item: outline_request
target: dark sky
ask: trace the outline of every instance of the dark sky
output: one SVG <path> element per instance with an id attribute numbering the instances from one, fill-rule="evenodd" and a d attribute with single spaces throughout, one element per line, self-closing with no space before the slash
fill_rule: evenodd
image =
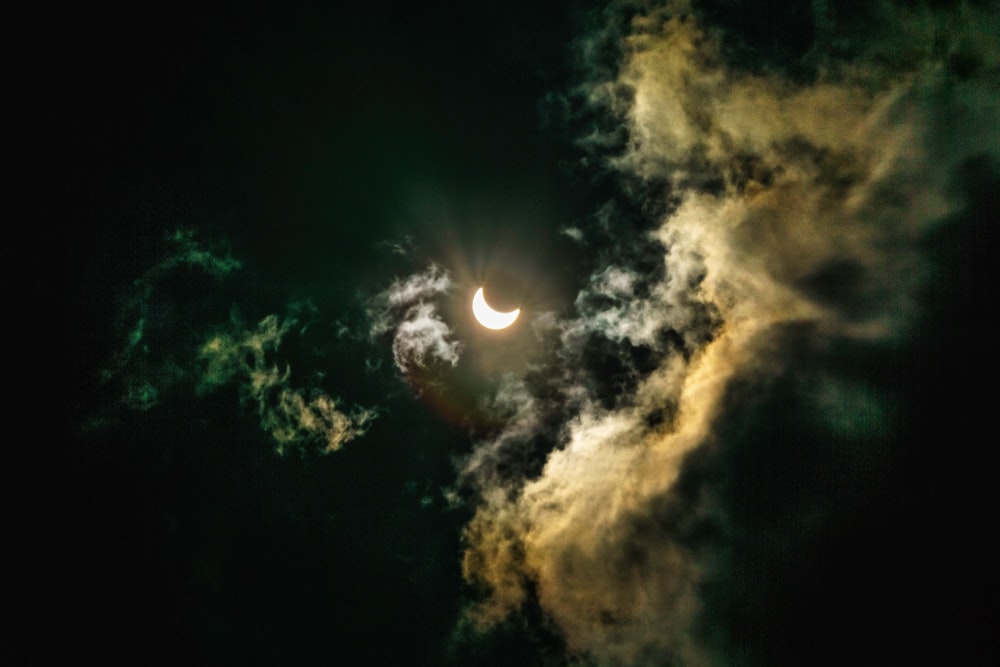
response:
<path id="1" fill-rule="evenodd" d="M 36 10 L 11 22 L 16 68 L 10 80 L 13 220 L 29 242 L 11 242 L 9 328 L 14 335 L 8 456 L 3 467 L 4 600 L 8 615 L 0 664 L 202 664 L 655 665 L 997 664 L 997 492 L 993 483 L 987 289 L 993 285 L 1000 168 L 1000 28 L 996 3 L 692 2 L 669 3 L 479 3 L 214 8 L 155 5 Z M 509 332 L 484 332 L 467 311 L 472 292 L 483 283 L 497 308 L 523 308 Z"/>

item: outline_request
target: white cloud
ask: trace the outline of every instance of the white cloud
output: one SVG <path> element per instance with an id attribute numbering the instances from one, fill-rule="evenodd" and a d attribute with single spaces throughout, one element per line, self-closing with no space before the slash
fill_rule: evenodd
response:
<path id="1" fill-rule="evenodd" d="M 450 291 L 452 283 L 449 273 L 437 264 L 432 264 L 424 271 L 394 282 L 373 300 L 371 309 L 372 321 L 371 334 L 376 337 L 391 332 L 393 356 L 397 367 L 405 376 L 416 367 L 424 367 L 433 360 L 455 366 L 461 357 L 461 345 L 453 338 L 451 330 L 439 314 L 436 299 Z"/>

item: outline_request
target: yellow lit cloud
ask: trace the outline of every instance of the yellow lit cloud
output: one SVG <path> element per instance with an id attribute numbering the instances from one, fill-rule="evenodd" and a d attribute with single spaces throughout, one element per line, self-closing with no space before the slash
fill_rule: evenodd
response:
<path id="1" fill-rule="evenodd" d="M 948 178 L 962 161 L 980 150 L 998 156 L 998 87 L 987 72 L 996 72 L 996 20 L 964 7 L 958 16 L 928 13 L 918 18 L 987 65 L 966 81 L 955 81 L 934 51 L 904 63 L 878 58 L 878 36 L 857 61 L 820 66 L 814 79 L 803 82 L 773 72 L 736 69 L 724 58 L 718 34 L 701 27 L 685 2 L 635 18 L 620 44 L 626 56 L 616 81 L 598 81 L 591 96 L 627 125 L 626 149 L 604 158 L 608 168 L 625 178 L 662 182 L 675 199 L 648 239 L 662 254 L 664 274 L 638 297 L 636 285 L 647 278 L 613 259 L 597 270 L 577 301 L 579 318 L 561 322 L 566 360 L 588 335 L 662 351 L 660 364 L 610 407 L 591 398 L 576 376 L 565 375 L 560 409 L 568 414 L 540 474 L 513 483 L 484 463 L 511 446 L 509 431 L 480 443 L 462 473 L 479 492 L 479 508 L 466 530 L 465 578 L 491 592 L 469 614 L 485 628 L 519 608 L 532 593 L 563 634 L 571 651 L 604 665 L 725 664 L 725 656 L 698 629 L 706 604 L 700 591 L 719 574 L 719 551 L 699 549 L 695 526 L 708 521 L 725 537 L 728 516 L 707 481 L 698 493 L 677 487 L 692 453 L 724 446 L 718 435 L 736 380 L 767 386 L 768 379 L 796 370 L 791 361 L 805 354 L 815 366 L 833 341 L 885 341 L 904 337 L 919 307 L 914 294 L 929 277 L 920 241 L 957 208 Z M 836 400 L 830 419 L 844 423 L 836 437 L 865 438 L 877 434 L 890 410 L 880 395 L 837 378 L 835 369 L 807 380 L 819 408 Z M 921 23 L 912 14 L 893 15 L 903 33 Z M 666 348 L 660 341 L 664 330 L 682 342 Z M 946 120 L 957 112 L 969 123 L 959 129 Z M 585 145 L 614 145 L 591 135 Z M 667 419 L 650 420 L 650 415 L 667 410 Z"/>

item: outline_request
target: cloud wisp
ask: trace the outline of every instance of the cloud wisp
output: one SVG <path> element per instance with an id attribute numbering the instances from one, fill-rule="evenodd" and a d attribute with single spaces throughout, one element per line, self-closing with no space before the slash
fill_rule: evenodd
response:
<path id="1" fill-rule="evenodd" d="M 199 396 L 232 384 L 237 385 L 243 403 L 253 407 L 262 429 L 273 439 L 278 455 L 297 449 L 331 452 L 364 433 L 377 415 L 377 410 L 358 407 L 347 408 L 319 387 L 304 388 L 293 386 L 291 366 L 282 361 L 279 348 L 283 339 L 296 328 L 300 314 L 312 306 L 292 303 L 288 316 L 267 315 L 254 326 L 245 326 L 234 305 L 225 324 L 218 324 L 224 290 L 204 290 L 206 281 L 218 282 L 240 268 L 240 261 L 205 248 L 189 231 L 177 231 L 169 237 L 169 252 L 137 281 L 124 300 L 119 326 L 128 331 L 124 346 L 101 373 L 102 383 L 120 396 L 102 417 L 91 419 L 92 425 L 104 425 L 119 407 L 146 412 L 156 407 L 171 393 L 192 389 Z"/>
<path id="2" fill-rule="evenodd" d="M 178 332 L 177 305 L 161 295 L 170 281 L 181 282 L 188 280 L 216 283 L 239 270 L 242 264 L 227 252 L 221 253 L 205 247 L 189 229 L 177 229 L 166 238 L 168 250 L 161 259 L 133 283 L 122 299 L 117 325 L 124 333 L 124 344 L 100 373 L 100 381 L 106 385 L 121 385 L 121 405 L 132 410 L 147 410 L 159 404 L 162 395 L 187 377 L 187 360 L 178 357 L 177 350 L 170 349 L 169 341 L 185 340 L 185 332 Z"/>
<path id="3" fill-rule="evenodd" d="M 415 370 L 423 368 L 432 363 L 443 363 L 454 367 L 460 359 L 462 348 L 439 313 L 436 299 L 448 293 L 452 287 L 452 281 L 447 271 L 439 265 L 431 264 L 427 269 L 403 279 L 398 279 L 373 299 L 370 308 L 371 325 L 370 334 L 375 338 L 391 334 L 393 356 L 397 369 L 408 378 Z"/>
<path id="4" fill-rule="evenodd" d="M 319 390 L 306 391 L 292 386 L 290 367 L 282 368 L 270 358 L 278 348 L 282 339 L 297 322 L 294 318 L 279 319 L 276 315 L 268 315 L 253 328 L 245 328 L 235 317 L 229 330 L 212 335 L 200 348 L 199 357 L 204 369 L 198 384 L 199 394 L 232 382 L 237 382 L 244 401 L 255 407 L 262 429 L 274 439 L 278 454 L 285 454 L 290 448 L 314 446 L 323 452 L 337 451 L 345 443 L 363 434 L 377 415 L 376 410 L 355 408 L 349 412 L 344 411 L 337 400 Z"/>
<path id="5" fill-rule="evenodd" d="M 811 529 L 864 496 L 866 484 L 873 484 L 895 409 L 891 389 L 847 366 L 835 350 L 866 352 L 904 342 L 920 312 L 919 290 L 933 274 L 923 243 L 964 204 L 952 189 L 955 172 L 975 156 L 1000 157 L 997 20 L 964 6 L 959 13 L 884 10 L 891 21 L 858 41 L 853 59 L 836 59 L 817 41 L 812 77 L 794 77 L 777 69 L 740 67 L 726 59 L 725 32 L 706 25 L 686 2 L 635 15 L 625 33 L 612 36 L 624 58 L 612 77 L 585 86 L 588 102 L 619 124 L 586 135 L 587 159 L 621 184 L 619 197 L 647 215 L 646 228 L 629 227 L 616 207 L 606 208 L 588 238 L 603 234 L 620 252 L 605 252 L 576 302 L 576 316 L 557 323 L 562 344 L 543 393 L 534 385 L 509 381 L 497 397 L 509 412 L 508 428 L 478 444 L 461 468 L 463 483 L 474 491 L 476 512 L 465 532 L 464 577 L 486 593 L 468 613 L 482 628 L 500 621 L 533 599 L 559 629 L 572 653 L 600 665 L 729 664 L 740 651 L 714 592 L 733 587 L 736 553 L 757 553 L 764 569 L 782 561 L 770 544 L 796 544 Z M 828 494 L 789 490 L 786 505 L 753 521 L 767 529 L 761 537 L 748 536 L 745 513 L 736 500 L 750 482 L 733 477 L 733 462 L 750 460 L 743 474 L 766 474 L 753 455 L 811 474 Z M 805 425 L 788 438 L 803 449 L 777 454 L 748 432 L 788 418 L 774 408 L 782 394 Z M 934 31 L 938 46 L 905 60 L 884 58 L 886 39 L 917 29 Z M 499 473 L 531 439 L 542 435 L 552 441 L 542 463 L 519 476 Z M 954 59 L 959 51 L 974 65 L 955 71 Z M 770 489 L 759 489 L 746 503 L 756 508 Z M 854 472 L 846 482 L 832 476 L 845 466 Z"/>

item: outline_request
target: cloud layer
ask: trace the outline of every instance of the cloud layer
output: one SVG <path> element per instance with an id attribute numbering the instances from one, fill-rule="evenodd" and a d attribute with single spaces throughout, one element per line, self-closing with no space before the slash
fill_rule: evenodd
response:
<path id="1" fill-rule="evenodd" d="M 763 570 L 782 562 L 765 544 L 795 548 L 804 535 L 862 498 L 876 479 L 896 407 L 891 391 L 843 363 L 837 349 L 859 354 L 904 342 L 920 312 L 919 290 L 932 278 L 925 240 L 965 205 L 953 187 L 956 172 L 972 158 L 1000 155 L 997 26 L 995 15 L 965 6 L 952 13 L 881 7 L 883 23 L 852 34 L 855 57 L 836 59 L 821 38 L 809 54 L 810 76 L 735 64 L 726 58 L 727 34 L 704 23 L 686 2 L 635 15 L 624 34 L 609 36 L 606 20 L 600 40 L 615 39 L 624 57 L 614 77 L 585 87 L 604 123 L 582 142 L 620 184 L 619 197 L 649 215 L 647 228 L 631 227 L 620 204 L 608 203 L 592 229 L 574 229 L 574 239 L 605 238 L 619 250 L 604 253 L 576 303 L 576 316 L 554 324 L 562 346 L 545 382 L 508 382 L 496 399 L 510 411 L 506 429 L 478 445 L 462 466 L 463 484 L 474 490 L 478 509 L 465 532 L 464 576 L 486 593 L 469 615 L 486 628 L 534 599 L 556 624 L 572 652 L 602 665 L 730 664 L 742 653 L 717 591 L 733 588 L 735 553 L 757 553 Z M 756 454 L 810 477 L 812 491 L 776 490 L 734 477 L 732 467 Z M 768 494 L 787 494 L 785 505 L 754 521 L 772 534 L 746 536 L 747 516 L 734 503 L 748 488 L 748 506 L 763 506 Z M 518 466 L 518 457 L 539 436 L 551 442 L 542 466 Z M 778 395 L 795 415 L 791 435 L 766 436 L 762 430 L 789 418 L 777 410 Z M 917 42 L 904 59 L 892 50 L 917 32 L 934 38 L 934 49 Z M 815 2 L 818 35 L 826 35 L 833 18 Z M 750 459 L 745 474 L 767 473 Z M 849 479 L 835 476 L 841 466 L 853 470 Z M 788 441 L 800 449 L 771 452 Z"/>

